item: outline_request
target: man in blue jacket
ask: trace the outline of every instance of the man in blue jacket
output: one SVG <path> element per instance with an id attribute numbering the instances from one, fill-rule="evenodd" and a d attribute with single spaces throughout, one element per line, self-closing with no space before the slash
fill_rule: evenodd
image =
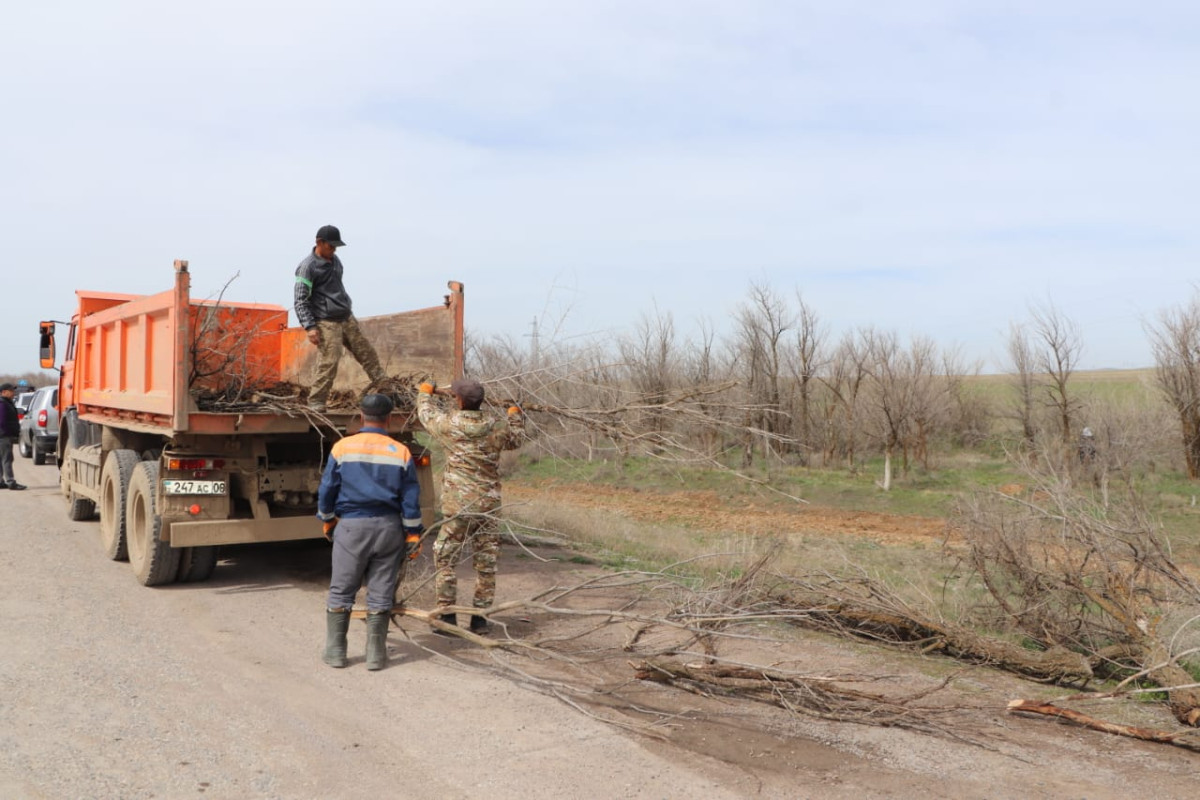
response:
<path id="1" fill-rule="evenodd" d="M 16 387 L 11 383 L 2 383 L 0 387 L 0 489 L 23 490 L 25 486 L 16 482 L 13 470 L 13 445 L 17 442 L 19 435 L 19 415 L 13 400 Z"/>
<path id="2" fill-rule="evenodd" d="M 408 545 L 415 552 L 424 529 L 421 522 L 420 493 L 415 462 L 408 447 L 386 435 L 386 423 L 395 405 L 385 394 L 368 394 L 361 400 L 362 426 L 359 432 L 334 444 L 318 490 L 318 517 L 323 521 L 325 534 L 333 543 L 330 588 L 327 605 L 327 634 L 323 660 L 332 667 L 347 666 L 347 633 L 353 600 L 365 577 L 367 584 L 367 630 L 366 663 L 368 671 L 382 669 L 387 663 L 386 637 L 397 577 Z"/>

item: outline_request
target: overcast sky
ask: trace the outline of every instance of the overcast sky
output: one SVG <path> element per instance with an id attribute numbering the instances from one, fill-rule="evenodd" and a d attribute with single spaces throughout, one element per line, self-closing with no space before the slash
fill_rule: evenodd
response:
<path id="1" fill-rule="evenodd" d="M 465 282 L 468 331 L 478 337 L 528 335 L 534 317 L 561 336 L 618 336 L 646 314 L 670 312 L 682 334 L 704 317 L 721 329 L 755 282 L 793 298 L 797 289 L 835 334 L 866 326 L 926 337 L 1000 370 L 1009 323 L 1029 318 L 1030 305 L 1051 302 L 1082 329 L 1085 368 L 1151 365 L 1143 323 L 1189 299 L 1200 283 L 1200 4 L 1183 0 L 1007 0 L 724 0 L 539 0 L 203 2 L 40 0 L 6 6 L 0 60 L 0 156 L 5 259 L 0 374 L 37 369 L 36 322 L 70 316 L 76 288 L 149 294 L 170 288 L 173 258 L 190 260 L 194 297 L 214 296 L 236 274 L 226 298 L 291 306 L 294 269 L 323 223 L 341 226 L 347 282 L 359 317 L 437 304 L 449 278 Z"/>

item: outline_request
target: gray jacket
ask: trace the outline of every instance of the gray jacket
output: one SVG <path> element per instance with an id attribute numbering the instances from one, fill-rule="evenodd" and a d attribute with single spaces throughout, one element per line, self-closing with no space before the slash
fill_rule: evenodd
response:
<path id="1" fill-rule="evenodd" d="M 343 284 L 343 265 L 335 254 L 330 261 L 317 257 L 315 250 L 302 260 L 295 271 L 294 305 L 298 320 L 303 328 L 310 329 L 316 326 L 318 320 L 346 320 L 352 315 L 352 302 Z"/>

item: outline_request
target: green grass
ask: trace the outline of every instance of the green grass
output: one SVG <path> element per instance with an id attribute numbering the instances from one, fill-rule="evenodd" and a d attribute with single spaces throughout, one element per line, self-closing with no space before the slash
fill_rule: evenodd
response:
<path id="1" fill-rule="evenodd" d="M 597 484 L 645 492 L 712 490 L 723 502 L 736 502 L 747 498 L 786 503 L 785 495 L 836 508 L 924 516 L 945 516 L 956 498 L 963 492 L 981 488 L 993 488 L 1021 480 L 1019 474 L 1001 461 L 966 452 L 947 460 L 945 466 L 929 470 L 911 468 L 907 476 L 901 474 L 898 465 L 893 466 L 892 490 L 885 492 L 877 484 L 883 476 L 883 458 L 872 458 L 853 470 L 781 466 L 723 470 L 674 464 L 649 458 L 627 458 L 620 462 L 522 459 L 512 478 L 529 484 L 546 481 Z"/>

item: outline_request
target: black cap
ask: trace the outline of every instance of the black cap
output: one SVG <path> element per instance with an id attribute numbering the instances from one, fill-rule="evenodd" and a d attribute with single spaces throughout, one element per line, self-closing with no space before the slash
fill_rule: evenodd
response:
<path id="1" fill-rule="evenodd" d="M 477 381 L 469 379 L 460 379 L 453 381 L 449 388 L 450 392 L 463 400 L 464 404 L 473 407 L 478 407 L 482 402 L 484 398 L 484 387 Z"/>
<path id="2" fill-rule="evenodd" d="M 381 419 L 388 416 L 394 409 L 394 402 L 386 395 L 374 393 L 365 395 L 360 402 L 360 407 L 364 415 L 369 417 Z"/>
<path id="3" fill-rule="evenodd" d="M 336 226 L 330 225 L 324 225 L 317 230 L 316 239 L 324 241 L 332 245 L 340 247 L 347 246 L 341 239 L 341 235 L 339 230 Z"/>
<path id="4" fill-rule="evenodd" d="M 9 382 L 4 382 L 6 383 L 0 384 L 0 391 L 15 391 L 16 387 L 15 385 Z"/>

